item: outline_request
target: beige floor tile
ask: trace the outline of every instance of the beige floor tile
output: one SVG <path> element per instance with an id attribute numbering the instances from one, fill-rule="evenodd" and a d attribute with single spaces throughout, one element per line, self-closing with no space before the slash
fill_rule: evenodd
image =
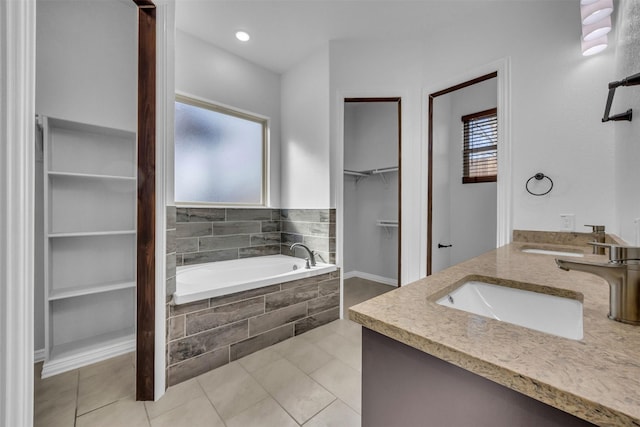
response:
<path id="1" fill-rule="evenodd" d="M 298 425 L 275 400 L 269 397 L 256 404 L 255 405 L 227 421 L 227 427 L 297 427 Z"/>
<path id="2" fill-rule="evenodd" d="M 348 308 L 359 303 L 375 297 L 382 294 L 396 289 L 397 287 L 355 277 L 344 280 L 344 318 L 348 320 Z"/>
<path id="3" fill-rule="evenodd" d="M 314 372 L 309 376 L 341 400 L 348 405 L 359 414 L 361 413 L 361 395 L 362 391 L 361 384 L 361 373 L 341 361 L 336 359 Z"/>
<path id="4" fill-rule="evenodd" d="M 80 368 L 79 369 L 80 380 L 85 379 L 97 375 L 118 375 L 120 372 L 125 371 L 129 372 L 131 368 L 135 366 L 135 352 L 131 352 Z"/>
<path id="5" fill-rule="evenodd" d="M 350 320 L 346 319 L 339 319 L 334 322 L 334 332 L 360 345 L 361 345 L 362 341 L 362 329 L 361 325 Z"/>
<path id="6" fill-rule="evenodd" d="M 331 403 L 336 398 L 334 396 L 318 384 L 288 360 L 283 359 L 272 363 L 256 371 L 252 374 L 258 381 L 276 400 L 297 422 L 302 424 Z"/>
<path id="7" fill-rule="evenodd" d="M 205 396 L 201 396 L 194 399 L 163 414 L 158 417 L 151 420 L 151 427 L 225 427 L 224 423 L 213 407 L 211 403 Z"/>
<path id="8" fill-rule="evenodd" d="M 252 372 L 265 366 L 281 358 L 281 355 L 275 351 L 275 346 L 271 346 L 253 353 L 238 360 L 238 361 L 248 372 Z M 291 339 L 281 342 L 283 343 L 291 340 Z"/>
<path id="9" fill-rule="evenodd" d="M 150 427 L 143 402 L 138 402 L 128 399 L 124 399 L 90 412 L 78 417 L 76 421 L 76 427 Z"/>
<path id="10" fill-rule="evenodd" d="M 290 383 L 271 394 L 276 400 L 299 424 L 303 424 L 334 401 L 336 397 L 306 375 L 300 379 Z"/>
<path id="11" fill-rule="evenodd" d="M 182 405 L 200 397 L 205 397 L 205 393 L 196 378 L 192 379 L 168 388 L 160 400 L 153 402 L 145 402 L 145 406 L 150 419 L 153 419 Z"/>
<path id="12" fill-rule="evenodd" d="M 338 399 L 303 425 L 306 427 L 361 427 L 361 416 L 339 399 Z"/>
<path id="13" fill-rule="evenodd" d="M 69 426 L 73 426 L 76 414 L 77 395 L 78 383 L 78 370 L 68 372 L 44 379 L 39 378 L 34 380 L 34 425 L 38 427 Z"/>
<path id="14" fill-rule="evenodd" d="M 316 342 L 317 345 L 325 351 L 358 371 L 361 371 L 362 346 L 347 338 L 336 333 L 333 333 Z"/>
<path id="15" fill-rule="evenodd" d="M 197 377 L 198 381 L 204 390 L 207 396 L 223 419 L 227 420 L 231 418 L 254 405 L 267 397 L 268 395 L 264 388 L 251 376 L 244 369 L 238 362 L 233 362 L 229 364 Z"/>
<path id="16" fill-rule="evenodd" d="M 298 336 L 300 337 L 314 343 L 334 333 L 334 326 L 333 324 L 335 321 L 325 325 L 315 328 Z"/>
<path id="17" fill-rule="evenodd" d="M 35 404 L 34 415 L 34 427 L 73 427 L 74 425 L 76 414 L 76 402 L 74 398 L 72 401 L 62 402 L 64 401 L 53 402 L 45 409 L 37 403 Z"/>
<path id="18" fill-rule="evenodd" d="M 308 340 L 297 337 L 288 340 L 282 343 L 289 342 L 287 346 L 279 347 L 275 349 L 275 350 L 305 373 L 310 373 L 323 366 L 334 358 L 333 357 L 316 345 Z"/>
<path id="19" fill-rule="evenodd" d="M 69 390 L 77 390 L 78 384 L 78 370 L 74 370 L 43 379 L 34 380 L 34 395 L 36 399 L 41 398 L 47 399 L 50 394 L 55 394 Z"/>
<path id="20" fill-rule="evenodd" d="M 283 387 L 304 377 L 305 377 L 305 374 L 289 361 L 283 358 L 261 368 L 251 374 L 269 393 L 273 393 Z"/>
<path id="21" fill-rule="evenodd" d="M 81 415 L 124 398 L 135 395 L 135 368 L 131 365 L 120 367 L 118 364 L 118 368 L 112 372 L 106 371 L 80 379 L 78 390 L 78 403 L 77 414 Z"/>

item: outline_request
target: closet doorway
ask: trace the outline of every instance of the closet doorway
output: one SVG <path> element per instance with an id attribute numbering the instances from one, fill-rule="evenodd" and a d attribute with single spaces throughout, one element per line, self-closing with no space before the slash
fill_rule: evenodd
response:
<path id="1" fill-rule="evenodd" d="M 348 307 L 400 286 L 401 232 L 401 98 L 344 98 L 344 150 L 343 203 L 344 209 L 343 256 L 344 300 L 345 313 Z"/>

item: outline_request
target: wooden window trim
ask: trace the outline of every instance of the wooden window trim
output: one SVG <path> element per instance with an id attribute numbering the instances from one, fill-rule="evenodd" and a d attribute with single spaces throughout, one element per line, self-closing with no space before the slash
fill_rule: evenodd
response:
<path id="1" fill-rule="evenodd" d="M 472 153 L 479 153 L 487 151 L 497 151 L 497 146 L 491 146 L 479 147 L 468 149 L 466 146 L 466 135 L 464 135 L 463 148 L 463 170 L 462 183 L 465 184 L 497 182 L 497 174 L 480 176 L 469 176 L 469 163 L 468 156 Z M 465 126 L 467 122 L 478 119 L 488 117 L 496 117 L 497 122 L 497 108 L 489 109 L 462 116 L 461 120 Z"/>

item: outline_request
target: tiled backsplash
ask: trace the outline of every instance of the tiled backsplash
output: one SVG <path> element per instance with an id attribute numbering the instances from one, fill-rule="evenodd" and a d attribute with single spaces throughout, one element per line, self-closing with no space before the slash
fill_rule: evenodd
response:
<path id="1" fill-rule="evenodd" d="M 167 316 L 167 385 L 174 385 L 269 346 L 339 318 L 340 291 L 339 270 L 334 272 L 195 302 L 176 306 L 170 306 Z"/>
<path id="2" fill-rule="evenodd" d="M 335 209 L 285 209 L 253 208 L 177 208 L 175 237 L 176 245 L 176 266 L 251 257 L 278 254 L 292 255 L 288 249 L 293 242 L 302 242 L 318 253 L 320 260 L 335 264 Z M 294 254 L 303 257 L 305 252 Z"/>
<path id="3" fill-rule="evenodd" d="M 176 265 L 186 265 L 258 256 L 280 254 L 280 209 L 236 209 L 214 208 L 178 208 L 176 222 Z"/>
<path id="4" fill-rule="evenodd" d="M 175 291 L 176 287 L 176 240 L 175 236 L 176 232 L 176 206 L 167 206 L 166 209 L 166 294 L 168 301 Z"/>
<path id="5" fill-rule="evenodd" d="M 289 249 L 292 243 L 301 242 L 319 254 L 320 260 L 328 263 L 335 264 L 336 242 L 336 213 L 335 209 L 281 209 L 281 238 L 282 242 L 281 253 L 293 256 L 306 256 L 304 251 L 294 254 Z"/>

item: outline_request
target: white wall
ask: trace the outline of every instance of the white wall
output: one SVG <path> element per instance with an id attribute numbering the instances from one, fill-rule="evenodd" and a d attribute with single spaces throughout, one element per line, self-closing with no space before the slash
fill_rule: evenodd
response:
<path id="1" fill-rule="evenodd" d="M 420 197 L 427 192 L 419 184 L 427 181 L 420 168 L 421 160 L 426 155 L 423 136 L 427 125 L 426 111 L 420 108 L 420 96 L 463 82 L 472 70 L 505 57 L 510 57 L 513 193 L 513 227 L 517 229 L 560 230 L 560 213 L 576 214 L 576 231 L 589 231 L 581 224 L 596 223 L 604 224 L 615 233 L 613 161 L 612 127 L 600 123 L 606 92 L 606 84 L 613 69 L 613 49 L 587 59 L 581 55 L 579 37 L 580 28 L 578 3 L 572 2 L 502 2 L 486 6 L 500 9 L 482 21 L 470 16 L 424 42 L 358 42 L 336 41 L 331 44 L 331 69 L 332 117 L 339 108 L 338 93 L 365 92 L 384 97 L 392 87 L 407 94 L 407 103 L 403 98 L 403 252 L 407 258 L 403 264 L 403 284 L 419 278 L 426 255 L 419 250 L 424 235 L 425 207 Z M 526 191 L 524 185 L 528 178 L 539 171 L 551 176 L 555 183 L 554 190 L 546 197 L 532 197 Z M 332 135 L 338 134 L 339 121 L 332 122 Z M 545 22 L 545 31 L 540 31 L 540 22 Z M 469 43 L 468 34 L 473 34 L 474 43 Z"/>
<path id="2" fill-rule="evenodd" d="M 133 3 L 119 2 L 84 2 L 59 0 L 61 1 L 37 1 L 36 113 L 43 115 L 135 131 L 137 122 L 137 10 Z M 130 46 L 132 49 L 123 50 L 122 46 Z"/>
<path id="3" fill-rule="evenodd" d="M 117 2 L 85 2 L 61 1 L 37 1 L 36 42 L 36 114 L 135 131 L 137 126 L 137 9 L 133 3 Z M 36 250 L 34 291 L 35 307 L 35 350 L 44 349 L 44 282 L 42 246 L 44 241 L 41 221 L 36 227 Z M 43 201 L 43 187 L 41 182 L 36 187 L 35 200 Z M 42 162 L 36 162 L 36 179 L 42 179 Z M 42 221 L 42 207 L 36 202 L 36 220 Z"/>
<path id="4" fill-rule="evenodd" d="M 451 264 L 453 265 L 479 255 L 496 247 L 497 213 L 497 183 L 483 183 L 461 184 L 463 140 L 461 116 L 497 107 L 497 79 L 491 79 L 451 93 L 449 160 L 450 204 L 451 250 Z"/>
<path id="5" fill-rule="evenodd" d="M 329 54 L 328 47 L 324 47 L 304 61 L 282 75 L 282 138 L 281 161 L 281 208 L 326 208 L 336 206 L 330 196 L 330 186 L 329 109 Z"/>
<path id="6" fill-rule="evenodd" d="M 374 175 L 357 180 L 352 176 L 344 175 L 344 229 L 343 268 L 346 274 L 354 271 L 384 278 L 386 283 L 397 283 L 398 249 L 398 229 L 377 227 L 377 220 L 398 220 L 398 172 L 384 174 L 384 181 L 381 175 Z M 398 103 L 392 102 L 361 103 L 345 103 L 344 138 L 344 166 L 346 170 L 362 171 L 397 166 L 398 156 Z"/>
<path id="7" fill-rule="evenodd" d="M 612 66 L 611 50 L 594 57 L 586 58 L 581 56 L 579 38 L 579 8 L 575 2 L 515 2 L 501 5 L 501 12 L 488 21 L 478 22 L 471 20 L 449 28 L 447 33 L 441 35 L 443 43 L 434 42 L 425 47 L 425 83 L 447 81 L 462 71 L 507 55 L 511 58 L 511 76 L 513 180 L 513 226 L 517 229 L 558 230 L 560 226 L 559 215 L 563 213 L 575 213 L 577 231 L 589 231 L 581 224 L 600 223 L 610 226 L 614 223 L 611 174 L 594 172 L 610 170 L 613 165 L 613 147 L 605 142 L 611 139 L 611 129 L 599 123 L 607 86 L 597 84 L 606 80 Z M 556 184 L 552 193 L 544 197 L 533 197 L 526 192 L 524 186 L 527 179 L 539 170 L 551 176 Z M 466 32 L 476 35 L 472 45 L 460 35 Z M 545 22 L 545 32 L 539 31 L 539 22 Z M 596 193 L 600 203 L 592 203 Z"/>
<path id="8" fill-rule="evenodd" d="M 632 122 L 610 122 L 602 125 L 614 129 L 615 138 L 604 142 L 614 146 L 616 155 L 614 164 L 616 209 L 620 236 L 628 243 L 634 245 L 640 245 L 640 237 L 638 233 L 639 224 L 633 222 L 640 217 L 640 191 L 638 187 L 640 180 L 640 86 L 618 87 L 610 114 L 619 114 L 632 107 L 634 117 Z M 616 68 L 602 80 L 599 84 L 605 88 L 608 81 L 617 81 L 640 72 L 640 48 L 638 24 L 640 20 L 640 2 L 633 0 L 620 0 L 618 5 L 617 22 L 618 45 L 616 53 Z M 605 99 L 604 94 L 600 102 L 604 110 Z"/>
<path id="9" fill-rule="evenodd" d="M 397 166 L 398 151 L 397 102 L 356 102 L 354 103 L 345 103 L 345 123 L 344 128 L 345 140 L 344 169 L 358 171 Z M 347 136 L 351 133 L 351 138 Z"/>
<path id="10" fill-rule="evenodd" d="M 424 267 L 426 256 L 420 249 L 425 240 L 420 237 L 422 221 L 426 224 L 426 206 L 420 196 L 426 193 L 426 175 L 423 167 L 426 163 L 421 134 L 421 63 L 419 59 L 422 46 L 420 42 L 379 41 L 375 42 L 347 41 L 333 41 L 330 45 L 331 80 L 330 84 L 331 102 L 331 127 L 333 170 L 332 174 L 331 197 L 339 207 L 342 202 L 342 186 L 337 181 L 342 182 L 342 169 L 344 164 L 342 138 L 342 112 L 345 97 L 401 97 L 402 103 L 401 131 L 402 135 L 401 147 L 402 169 L 402 231 L 401 242 L 403 258 L 401 265 L 402 270 L 398 275 L 402 284 L 419 279 L 420 265 Z M 339 238 L 343 221 L 339 210 L 337 219 Z M 341 254 L 338 252 L 338 263 L 342 262 Z"/>
<path id="11" fill-rule="evenodd" d="M 270 205 L 276 207 L 280 206 L 280 161 L 281 133 L 280 76 L 275 73 L 183 32 L 176 31 L 175 68 L 175 92 L 193 96 L 270 118 Z"/>

